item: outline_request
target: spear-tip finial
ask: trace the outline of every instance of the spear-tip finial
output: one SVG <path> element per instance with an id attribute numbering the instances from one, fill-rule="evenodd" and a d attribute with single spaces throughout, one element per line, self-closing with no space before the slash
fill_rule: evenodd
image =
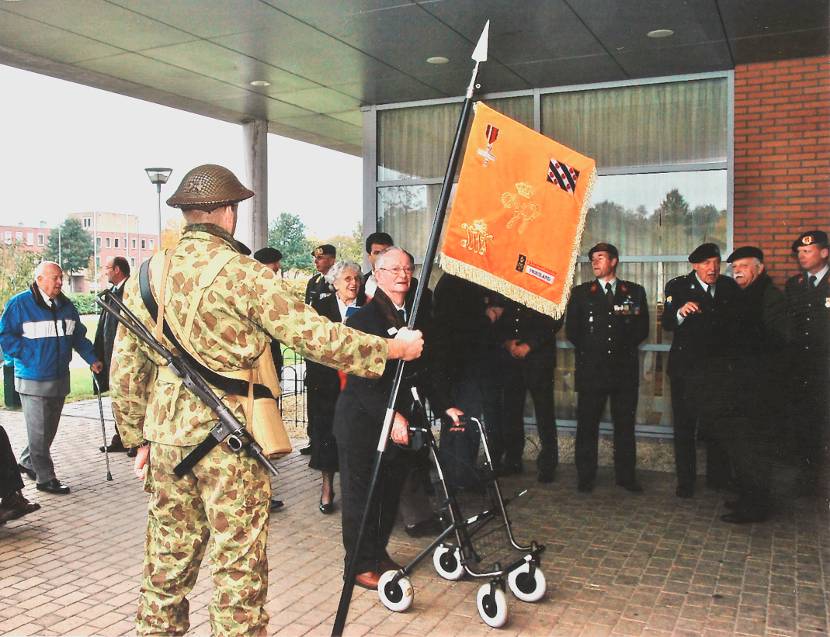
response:
<path id="1" fill-rule="evenodd" d="M 476 62 L 487 62 L 488 48 L 489 20 L 487 20 L 484 27 L 477 44 L 471 56 Z"/>

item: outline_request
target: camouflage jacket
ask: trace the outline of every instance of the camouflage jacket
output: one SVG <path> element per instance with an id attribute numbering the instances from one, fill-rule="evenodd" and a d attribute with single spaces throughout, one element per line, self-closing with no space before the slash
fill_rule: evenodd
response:
<path id="1" fill-rule="evenodd" d="M 356 375 L 379 378 L 386 364 L 387 346 L 383 338 L 367 335 L 323 318 L 295 297 L 279 277 L 267 267 L 244 255 L 238 253 L 228 262 L 205 292 L 189 335 L 190 348 L 198 353 L 209 368 L 219 372 L 248 369 L 274 338 L 311 359 Z M 110 380 L 114 409 L 123 443 L 127 446 L 136 446 L 143 440 L 181 446 L 195 445 L 203 440 L 216 420 L 212 412 L 177 379 L 157 372 L 165 362 L 123 327 L 119 326 L 114 348 Z M 215 258 L 229 250 L 239 252 L 238 243 L 228 234 L 215 225 L 191 225 L 186 227 L 172 254 L 165 295 L 165 314 L 173 313 L 183 324 L 189 308 L 188 299 L 199 271 Z M 133 276 L 126 283 L 124 302 L 152 332 L 154 323 L 141 299 L 138 276 Z M 237 418 L 244 422 L 243 410 L 235 400 L 231 405 Z M 158 299 L 158 286 L 150 277 L 154 294 Z"/>

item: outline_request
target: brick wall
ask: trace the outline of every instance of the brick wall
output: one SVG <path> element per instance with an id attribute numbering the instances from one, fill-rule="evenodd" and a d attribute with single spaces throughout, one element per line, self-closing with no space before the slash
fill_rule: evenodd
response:
<path id="1" fill-rule="evenodd" d="M 734 246 L 757 245 L 764 250 L 769 272 L 779 285 L 798 268 L 791 256 L 790 245 L 801 231 L 818 228 L 830 231 L 830 89 L 830 57 L 824 56 L 736 66 L 735 70 L 734 207 Z"/>

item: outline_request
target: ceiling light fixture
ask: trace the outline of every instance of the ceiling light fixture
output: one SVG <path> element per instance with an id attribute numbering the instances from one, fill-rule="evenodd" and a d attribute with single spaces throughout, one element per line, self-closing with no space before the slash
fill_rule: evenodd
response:
<path id="1" fill-rule="evenodd" d="M 256 80 L 249 82 L 249 84 L 254 87 L 266 87 L 270 86 L 270 82 L 269 82 L 265 80 Z"/>
<path id="2" fill-rule="evenodd" d="M 426 62 L 430 64 L 434 64 L 438 65 L 442 64 L 446 64 L 450 61 L 447 57 L 441 56 L 433 56 L 426 59 Z"/>
<path id="3" fill-rule="evenodd" d="M 670 37 L 674 35 L 674 31 L 670 29 L 661 28 L 650 31 L 646 34 L 648 38 L 658 39 Z"/>

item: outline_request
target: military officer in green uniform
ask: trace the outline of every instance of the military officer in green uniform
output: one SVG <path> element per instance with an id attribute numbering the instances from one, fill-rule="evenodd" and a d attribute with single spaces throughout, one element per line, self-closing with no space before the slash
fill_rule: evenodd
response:
<path id="1" fill-rule="evenodd" d="M 830 250 L 827 234 L 819 229 L 801 233 L 791 246 L 802 272 L 787 280 L 785 290 L 788 312 L 792 330 L 791 352 L 792 356 L 791 377 L 793 385 L 790 403 L 792 430 L 795 437 L 799 473 L 798 492 L 804 496 L 821 495 L 830 498 L 830 469 L 827 465 L 830 460 L 830 339 Z"/>
<path id="2" fill-rule="evenodd" d="M 609 401 L 614 430 L 613 441 L 616 484 L 635 494 L 643 490 L 635 474 L 636 460 L 635 419 L 638 400 L 639 376 L 639 345 L 649 334 L 649 315 L 646 294 L 643 287 L 633 282 L 618 279 L 616 275 L 619 258 L 617 247 L 607 243 L 598 243 L 590 249 L 588 255 L 595 278 L 573 288 L 568 304 L 565 324 L 567 338 L 574 344 L 576 352 L 577 428 L 575 447 L 575 460 L 578 476 L 578 491 L 588 493 L 593 490 L 597 473 L 599 425 L 605 405 Z"/>
<path id="3" fill-rule="evenodd" d="M 182 385 L 157 355 L 121 326 L 116 340 L 111 377 L 114 404 L 125 446 L 141 446 L 135 465 L 150 495 L 143 576 L 137 618 L 137 633 L 183 635 L 189 628 L 187 595 L 194 585 L 209 539 L 214 591 L 209 610 L 213 635 L 251 635 L 264 633 L 268 624 L 266 546 L 270 484 L 266 470 L 248 455 L 232 453 L 223 443 L 214 448 L 181 479 L 172 470 L 208 434 L 216 419 L 213 413 Z M 233 239 L 239 202 L 254 195 L 228 169 L 215 165 L 202 165 L 188 172 L 167 205 L 181 208 L 187 224 L 177 245 L 162 257 L 163 269 L 149 269 L 149 288 L 157 304 L 158 320 L 172 328 L 182 346 L 214 373 L 245 379 L 274 337 L 309 358 L 361 376 L 380 377 L 389 358 L 417 359 L 423 346 L 420 332 L 406 330 L 394 340 L 359 333 L 341 324 L 333 324 L 296 299 L 272 270 L 245 255 L 250 251 Z M 125 304 L 152 330 L 157 329 L 140 289 L 141 276 L 129 279 L 124 296 Z M 225 402 L 244 423 L 245 401 L 225 396 Z"/>

